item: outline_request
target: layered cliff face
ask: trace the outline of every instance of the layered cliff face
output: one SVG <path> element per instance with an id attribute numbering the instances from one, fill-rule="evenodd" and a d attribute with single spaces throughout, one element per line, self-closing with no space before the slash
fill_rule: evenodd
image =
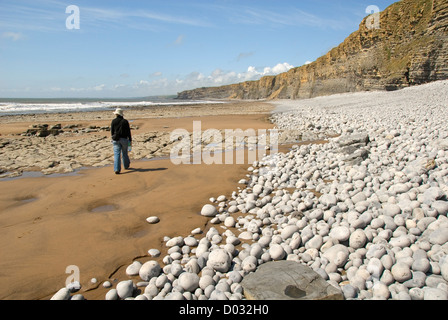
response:
<path id="1" fill-rule="evenodd" d="M 201 88 L 182 92 L 177 95 L 181 99 L 202 99 L 206 98 L 225 99 L 299 99 L 339 93 L 372 90 L 393 90 L 437 80 L 448 79 L 448 0 L 402 0 L 390 6 L 380 14 L 380 29 L 369 27 L 374 17 L 367 17 L 360 23 L 359 30 L 353 33 L 342 43 L 312 63 L 275 76 L 264 77 L 257 81 L 251 81 L 219 87 Z"/>

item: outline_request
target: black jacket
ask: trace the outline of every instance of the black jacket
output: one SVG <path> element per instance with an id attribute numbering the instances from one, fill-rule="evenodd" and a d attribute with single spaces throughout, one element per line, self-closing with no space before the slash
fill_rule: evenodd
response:
<path id="1" fill-rule="evenodd" d="M 130 140 L 128 141 L 132 141 L 132 139 L 130 127 L 129 122 L 121 116 L 118 116 L 112 121 L 111 126 L 111 135 L 113 136 L 117 130 L 120 126 L 122 127 L 121 131 L 122 133 L 119 138 L 126 138 Z"/>

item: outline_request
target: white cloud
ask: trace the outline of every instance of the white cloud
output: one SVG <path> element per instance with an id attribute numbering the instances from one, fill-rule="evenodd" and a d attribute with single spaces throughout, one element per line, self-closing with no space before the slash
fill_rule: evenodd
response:
<path id="1" fill-rule="evenodd" d="M 180 35 L 179 35 L 177 39 L 174 41 L 173 45 L 178 46 L 183 44 L 185 36 L 182 34 Z"/>
<path id="2" fill-rule="evenodd" d="M 265 73 L 267 71 L 267 73 L 270 74 L 277 74 L 289 71 L 291 69 L 295 67 L 287 63 L 279 63 L 271 69 L 268 68 L 267 70 L 265 69 Z"/>
<path id="3" fill-rule="evenodd" d="M 1 36 L 3 38 L 11 39 L 12 41 L 16 41 L 20 40 L 24 38 L 24 35 L 22 33 L 18 32 L 3 32 Z"/>
<path id="4" fill-rule="evenodd" d="M 218 86 L 242 82 L 246 81 L 257 80 L 264 76 L 272 75 L 276 75 L 280 73 L 286 72 L 295 66 L 285 62 L 286 63 L 280 63 L 272 67 L 257 68 L 253 66 L 249 66 L 245 72 L 225 71 L 220 69 L 216 69 L 208 76 L 202 73 L 197 72 L 193 72 L 181 78 L 179 78 L 172 82 L 165 82 L 165 85 L 169 86 L 177 92 L 194 88 L 214 86 Z"/>
<path id="5" fill-rule="evenodd" d="M 262 77 L 265 76 L 271 75 L 275 75 L 286 72 L 295 67 L 286 62 L 284 63 L 280 63 L 276 65 L 273 67 L 265 67 L 261 70 L 256 70 L 258 69 L 252 66 L 249 66 L 246 72 L 240 73 L 237 75 L 238 79 L 245 81 L 253 80 L 257 80 Z"/>
<path id="6" fill-rule="evenodd" d="M 103 84 L 93 87 L 93 90 L 96 91 L 103 91 L 103 89 L 104 89 L 106 85 L 104 84 Z"/>
<path id="7" fill-rule="evenodd" d="M 249 52 L 242 52 L 237 56 L 236 61 L 242 61 L 240 60 L 248 58 L 254 55 L 256 53 L 253 51 Z"/>
<path id="8" fill-rule="evenodd" d="M 158 78 L 151 81 L 141 80 L 133 85 L 132 88 L 136 93 L 136 95 L 147 94 L 145 95 L 168 94 L 173 94 L 185 90 L 203 87 L 219 86 L 253 80 L 257 80 L 264 76 L 270 75 L 274 75 L 285 72 L 294 67 L 293 65 L 286 63 L 279 63 L 272 67 L 257 68 L 253 66 L 249 66 L 246 71 L 243 72 L 227 71 L 217 68 L 208 75 L 198 72 L 192 72 L 186 75 L 177 77 L 176 79 Z"/>

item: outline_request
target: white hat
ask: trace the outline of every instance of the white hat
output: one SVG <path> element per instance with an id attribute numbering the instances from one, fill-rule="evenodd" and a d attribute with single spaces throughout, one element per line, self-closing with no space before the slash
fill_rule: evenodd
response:
<path id="1" fill-rule="evenodd" d="M 121 108 L 117 108 L 114 112 L 115 115 L 118 115 L 123 116 L 123 110 Z"/>

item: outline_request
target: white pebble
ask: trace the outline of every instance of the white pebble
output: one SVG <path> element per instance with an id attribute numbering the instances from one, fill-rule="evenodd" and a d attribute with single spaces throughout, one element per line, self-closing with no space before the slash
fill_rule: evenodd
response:
<path id="1" fill-rule="evenodd" d="M 118 283 L 116 288 L 117 292 L 119 298 L 124 299 L 131 297 L 134 289 L 133 286 L 133 281 L 131 280 L 126 280 Z"/>
<path id="2" fill-rule="evenodd" d="M 150 224 L 155 224 L 161 221 L 160 220 L 157 216 L 152 216 L 150 217 L 149 217 L 145 220 Z"/>
<path id="3" fill-rule="evenodd" d="M 138 261 L 134 261 L 133 263 L 126 268 L 126 274 L 130 276 L 134 276 L 139 274 L 139 271 L 142 265 L 143 264 Z"/>
<path id="4" fill-rule="evenodd" d="M 216 207 L 210 204 L 205 204 L 201 210 L 201 215 L 207 217 L 215 217 L 218 213 Z"/>
<path id="5" fill-rule="evenodd" d="M 395 280 L 399 282 L 404 282 L 412 277 L 412 274 L 410 268 L 407 264 L 400 262 L 396 263 L 391 269 L 391 272 Z"/>

